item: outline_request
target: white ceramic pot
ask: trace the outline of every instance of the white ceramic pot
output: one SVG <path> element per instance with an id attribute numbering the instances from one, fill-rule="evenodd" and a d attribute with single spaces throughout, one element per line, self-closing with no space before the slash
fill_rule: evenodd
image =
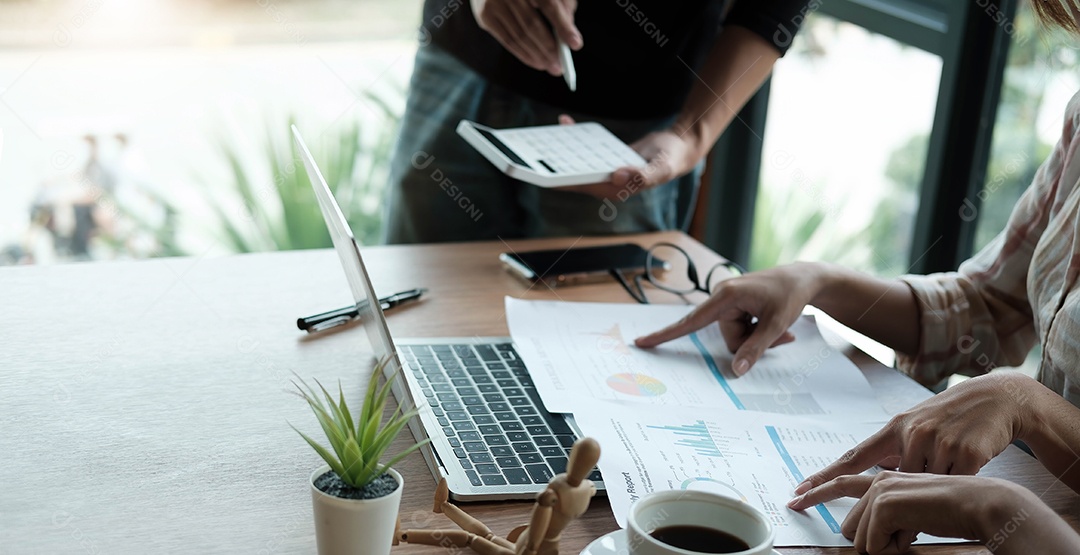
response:
<path id="1" fill-rule="evenodd" d="M 318 477 L 330 470 L 329 466 L 323 466 L 312 474 L 310 478 L 318 553 L 322 555 L 388 555 L 391 549 L 404 483 L 402 476 L 391 467 L 386 471 L 395 479 L 398 485 L 394 492 L 381 498 L 361 500 L 346 499 L 328 495 L 315 487 L 314 482 Z"/>

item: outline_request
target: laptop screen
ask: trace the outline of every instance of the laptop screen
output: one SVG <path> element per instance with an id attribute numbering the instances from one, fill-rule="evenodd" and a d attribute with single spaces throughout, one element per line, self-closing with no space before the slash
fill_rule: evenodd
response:
<path id="1" fill-rule="evenodd" d="M 312 185 L 335 249 L 341 261 L 350 288 L 357 306 L 361 323 L 368 337 L 377 360 L 390 359 L 384 374 L 389 376 L 400 370 L 400 364 L 382 310 L 350 227 L 297 128 L 292 125 L 292 134 Z"/>

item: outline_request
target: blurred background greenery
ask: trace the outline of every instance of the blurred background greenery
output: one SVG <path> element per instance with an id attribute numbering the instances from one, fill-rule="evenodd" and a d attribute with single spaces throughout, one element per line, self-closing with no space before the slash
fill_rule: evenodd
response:
<path id="1" fill-rule="evenodd" d="M 417 40 L 421 2 L 389 0 L 107 0 L 0 0 L 0 131 L 8 149 L 0 155 L 0 265 L 329 247 L 330 241 L 288 131 L 294 122 L 301 130 L 362 243 L 378 243 L 388 158 L 396 135 Z"/>
<path id="2" fill-rule="evenodd" d="M 322 248 L 332 246 L 319 208 L 314 198 L 302 161 L 295 153 L 290 130 L 295 118 L 267 128 L 264 147 L 265 156 L 254 163 L 265 167 L 252 168 L 235 145 L 235 139 L 221 139 L 219 147 L 231 170 L 231 178 L 222 190 L 220 181 L 206 180 L 203 184 L 217 221 L 219 238 L 232 252 L 246 252 Z M 361 133 L 361 124 L 355 121 L 325 130 L 319 147 L 312 154 L 361 245 L 379 242 L 381 219 L 380 202 L 388 172 L 387 163 L 401 116 L 375 96 L 367 95 L 374 105 L 382 110 L 382 117 L 371 124 L 376 131 L 368 135 Z M 260 174 L 270 173 L 269 183 L 260 187 Z M 237 206 L 239 200 L 241 209 L 231 211 L 229 206 Z M 228 199 L 217 200 L 223 193 Z"/>
<path id="3" fill-rule="evenodd" d="M 421 0 L 273 0 L 265 2 L 193 0 L 0 0 L 0 125 L 8 148 L 0 160 L 0 265 L 323 247 L 330 244 L 287 135 L 290 121 L 300 125 L 362 242 L 377 243 L 389 157 L 402 108 L 420 21 Z M 750 265 L 757 270 L 800 259 L 836 261 L 886 276 L 907 271 L 912 230 L 941 69 L 938 57 L 825 16 L 813 15 L 774 75 Z M 977 247 L 985 245 L 999 230 L 1060 132 L 1060 114 L 1077 85 L 1077 56 L 1068 39 L 1042 36 L 1025 1 L 1021 7 L 1006 72 L 978 224 Z"/>

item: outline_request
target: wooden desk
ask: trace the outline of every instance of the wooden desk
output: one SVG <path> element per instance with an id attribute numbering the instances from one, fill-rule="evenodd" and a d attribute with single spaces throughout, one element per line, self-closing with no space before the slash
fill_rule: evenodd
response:
<path id="1" fill-rule="evenodd" d="M 295 317 L 351 303 L 337 257 L 329 250 L 236 256 L 0 269 L 0 303 L 5 313 L 0 329 L 0 553 L 224 552 L 237 553 L 313 552 L 315 547 L 307 478 L 319 460 L 285 422 L 315 433 L 318 426 L 304 403 L 288 394 L 291 372 L 332 383 L 339 378 L 355 400 L 365 380 L 359 369 L 367 348 L 359 327 L 311 340 L 294 328 Z M 397 336 L 506 335 L 502 297 L 629 302 L 629 297 L 615 284 L 598 284 L 551 291 L 542 286 L 529 288 L 502 271 L 496 255 L 505 250 L 592 244 L 613 241 L 582 239 L 365 249 L 365 256 L 380 293 L 420 286 L 432 290 L 423 302 L 389 313 L 389 324 Z M 1026 484 L 1076 524 L 1078 497 L 1046 473 L 1036 461 L 1012 449 L 992 464 L 988 472 Z M 401 515 L 405 526 L 441 526 L 447 522 L 430 514 L 433 480 L 421 457 L 414 455 L 398 468 L 407 479 Z M 565 532 L 564 553 L 575 554 L 590 540 L 615 528 L 606 499 L 598 498 L 584 518 Z M 500 534 L 524 522 L 530 506 L 524 503 L 486 503 L 466 507 Z M 632 237 L 646 246 L 661 240 L 676 240 L 703 264 L 716 256 L 680 233 Z M 980 549 L 971 546 L 919 548 L 918 553 L 977 553 Z M 442 553 L 441 549 L 402 545 L 395 553 Z M 784 553 L 844 553 L 852 550 L 794 550 Z"/>

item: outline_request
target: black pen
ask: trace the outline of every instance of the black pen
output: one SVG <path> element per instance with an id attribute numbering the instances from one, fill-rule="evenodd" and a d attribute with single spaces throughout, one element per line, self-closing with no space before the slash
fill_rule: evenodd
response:
<path id="1" fill-rule="evenodd" d="M 366 308 L 362 303 L 357 305 L 345 307 L 311 316 L 298 318 L 296 322 L 299 329 L 312 333 L 345 324 L 358 317 L 362 308 Z M 418 288 L 395 293 L 379 299 L 380 306 L 384 311 L 395 307 L 407 302 L 417 300 L 428 290 L 425 288 Z"/>
<path id="2" fill-rule="evenodd" d="M 418 288 L 414 289 L 395 293 L 379 299 L 382 310 L 387 310 L 395 307 L 407 302 L 417 300 L 425 293 L 427 292 L 427 288 Z"/>

